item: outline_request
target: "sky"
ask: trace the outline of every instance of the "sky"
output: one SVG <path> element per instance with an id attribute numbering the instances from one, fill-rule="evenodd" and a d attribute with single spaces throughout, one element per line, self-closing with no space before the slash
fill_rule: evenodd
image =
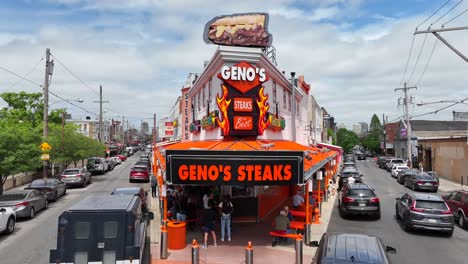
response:
<path id="1" fill-rule="evenodd" d="M 55 63 L 50 90 L 64 99 L 84 101 L 71 104 L 51 95 L 50 108 L 67 108 L 74 118 L 95 117 L 99 111 L 99 85 L 103 86 L 104 114 L 105 119 L 129 119 L 137 128 L 142 120 L 150 123 L 154 113 L 161 117 L 166 116 L 178 97 L 189 73 L 203 71 L 203 62 L 211 58 L 217 47 L 203 42 L 204 24 L 214 17 L 226 14 L 250 12 L 269 12 L 269 31 L 273 36 L 273 45 L 276 49 L 278 67 L 287 72 L 293 71 L 305 77 L 317 102 L 335 117 L 336 123 L 344 123 L 350 130 L 355 122 L 370 122 L 373 114 L 388 116 L 388 121 L 398 120 L 404 111 L 398 100 L 404 93 L 394 91 L 405 82 L 418 88 L 409 92 L 416 103 L 462 100 L 468 97 L 467 63 L 431 34 L 413 34 L 416 28 L 420 30 L 456 27 L 468 25 L 468 12 L 444 25 L 448 21 L 468 8 L 468 1 L 452 0 L 430 19 L 424 21 L 448 0 L 272 0 L 268 1 L 110 0 L 1 0 L 0 5 L 0 66 L 30 81 L 25 80 L 0 68 L 0 92 L 42 92 L 40 84 L 44 83 L 44 58 L 46 48 L 50 48 Z M 443 103 L 409 107 L 414 119 L 439 120 L 451 120 L 453 111 L 468 111 L 468 101 L 429 115 L 418 116 L 450 105 Z M 468 57 L 468 30 L 440 33 L 445 38 Z"/>

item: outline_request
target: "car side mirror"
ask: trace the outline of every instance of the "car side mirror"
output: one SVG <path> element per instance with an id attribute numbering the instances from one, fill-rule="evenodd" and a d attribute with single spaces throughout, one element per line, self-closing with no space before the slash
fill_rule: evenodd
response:
<path id="1" fill-rule="evenodd" d="M 148 212 L 144 213 L 144 219 L 147 220 L 153 220 L 154 218 L 154 213 L 152 212 Z"/>
<path id="2" fill-rule="evenodd" d="M 319 241 L 311 241 L 309 245 L 311 247 L 319 247 Z"/>
<path id="3" fill-rule="evenodd" d="M 0 208 L 0 212 L 3 212 L 1 213 L 6 212 L 6 209 L 4 208 Z"/>
<path id="4" fill-rule="evenodd" d="M 386 252 L 393 254 L 397 254 L 395 253 L 397 252 L 395 248 L 388 246 L 386 246 Z"/>

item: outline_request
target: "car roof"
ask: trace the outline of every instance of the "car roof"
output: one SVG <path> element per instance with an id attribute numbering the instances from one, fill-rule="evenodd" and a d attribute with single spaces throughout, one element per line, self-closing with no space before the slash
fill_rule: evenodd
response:
<path id="1" fill-rule="evenodd" d="M 325 233 L 326 240 L 325 243 L 326 248 L 323 252 L 323 257 L 324 263 L 386 263 L 385 258 L 385 254 L 381 245 L 381 241 L 378 237 L 360 234 L 336 233 Z"/>
<path id="2" fill-rule="evenodd" d="M 440 195 L 436 194 L 422 193 L 417 193 L 413 192 L 415 193 L 410 193 L 410 195 L 414 197 L 417 200 L 434 201 L 443 201 L 443 200 Z"/>
<path id="3" fill-rule="evenodd" d="M 123 195 L 88 195 L 83 199 L 76 203 L 76 204 L 69 208 L 69 211 L 85 211 L 108 210 L 125 210 L 130 209 L 130 207 L 134 202 L 133 200 L 138 198 L 133 196 Z"/>
<path id="4" fill-rule="evenodd" d="M 140 191 L 141 189 L 141 187 L 117 187 L 119 188 L 115 188 L 114 191 L 114 192 L 117 191 Z"/>
<path id="5" fill-rule="evenodd" d="M 350 189 L 374 189 L 372 188 L 367 184 L 363 183 L 362 183 L 355 183 L 351 184 L 348 184 Z"/>
<path id="6" fill-rule="evenodd" d="M 357 169 L 357 167 L 353 166 L 346 166 L 348 167 L 344 167 L 342 172 L 344 173 L 347 172 L 355 172 L 359 171 Z"/>
<path id="7" fill-rule="evenodd" d="M 24 189 L 22 190 L 16 190 L 4 192 L 5 196 L 7 194 L 29 194 L 31 192 L 36 191 L 33 189 Z"/>

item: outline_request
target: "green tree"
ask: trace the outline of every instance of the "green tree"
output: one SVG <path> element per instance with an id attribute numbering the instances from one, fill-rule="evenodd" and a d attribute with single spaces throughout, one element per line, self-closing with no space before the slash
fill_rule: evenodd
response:
<path id="1" fill-rule="evenodd" d="M 340 128 L 337 133 L 337 145 L 341 147 L 346 151 L 352 150 L 351 149 L 355 146 L 360 144 L 360 142 L 358 136 L 352 131 L 348 130 L 345 128 Z"/>
<path id="2" fill-rule="evenodd" d="M 371 119 L 369 131 L 367 137 L 363 138 L 362 141 L 362 145 L 368 149 L 369 150 L 376 152 L 380 152 L 381 150 L 380 146 L 384 135 L 382 126 L 378 117 L 375 113 Z"/>
<path id="3" fill-rule="evenodd" d="M 332 137 L 332 144 L 335 145 L 336 143 L 336 136 L 334 132 L 333 134 L 333 130 L 331 128 L 327 128 L 327 135 L 328 137 Z"/>

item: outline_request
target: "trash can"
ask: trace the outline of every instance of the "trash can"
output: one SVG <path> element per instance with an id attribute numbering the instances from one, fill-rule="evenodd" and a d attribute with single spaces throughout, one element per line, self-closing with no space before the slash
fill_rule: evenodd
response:
<path id="1" fill-rule="evenodd" d="M 172 250 L 176 250 L 183 249 L 186 247 L 186 224 L 185 222 L 175 221 L 170 221 L 172 222 L 168 222 L 167 226 L 168 240 L 168 248 Z"/>

